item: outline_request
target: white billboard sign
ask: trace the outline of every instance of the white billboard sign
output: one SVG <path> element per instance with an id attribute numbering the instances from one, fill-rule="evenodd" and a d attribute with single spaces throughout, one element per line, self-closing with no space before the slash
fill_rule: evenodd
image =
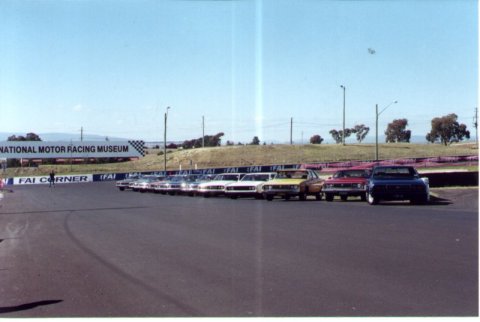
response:
<path id="1" fill-rule="evenodd" d="M 87 183 L 93 181 L 93 174 L 73 174 L 71 175 L 61 175 L 55 176 L 55 183 Z M 13 179 L 13 185 L 22 185 L 45 184 L 50 184 L 50 179 L 48 175 L 46 176 L 24 177 L 17 177 Z"/>
<path id="2" fill-rule="evenodd" d="M 5 141 L 0 143 L 0 158 L 28 159 L 63 158 L 88 158 L 133 157 L 141 157 L 145 155 L 143 141 L 91 141 L 69 142 L 55 142 L 33 141 Z"/>

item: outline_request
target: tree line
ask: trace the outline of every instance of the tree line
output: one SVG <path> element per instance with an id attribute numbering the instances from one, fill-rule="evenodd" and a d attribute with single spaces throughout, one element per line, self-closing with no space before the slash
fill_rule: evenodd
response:
<path id="1" fill-rule="evenodd" d="M 426 141 L 432 143 L 439 142 L 446 145 L 464 140 L 470 138 L 470 133 L 467 129 L 467 125 L 458 123 L 458 116 L 453 113 L 444 116 L 433 118 L 431 122 L 431 131 L 425 135 Z M 388 124 L 384 133 L 386 143 L 409 143 L 411 139 L 412 134 L 411 130 L 407 129 L 408 125 L 408 119 L 405 118 L 401 119 L 395 119 Z M 365 139 L 371 128 L 363 124 L 358 124 L 351 128 L 346 128 L 345 131 L 333 129 L 328 132 L 337 144 L 342 143 L 343 137 L 347 138 L 355 134 L 357 142 L 360 143 Z M 203 142 L 205 147 L 221 146 L 221 137 L 225 134 L 221 132 L 213 136 L 205 136 Z M 202 138 L 184 141 L 181 146 L 185 149 L 202 147 Z M 320 144 L 325 140 L 319 134 L 315 134 L 310 139 L 310 144 Z M 248 145 L 260 145 L 260 139 L 256 135 Z M 225 145 L 236 145 L 231 141 L 227 141 Z M 245 145 L 239 142 L 238 145 Z M 175 148 L 179 146 L 169 146 Z"/>
<path id="2" fill-rule="evenodd" d="M 431 130 L 425 137 L 428 142 L 432 143 L 439 142 L 446 145 L 464 140 L 470 138 L 470 131 L 467 130 L 467 125 L 458 123 L 458 116 L 452 113 L 445 116 L 433 118 L 431 122 Z M 408 119 L 396 119 L 389 123 L 385 132 L 385 139 L 387 143 L 391 143 L 404 142 L 409 143 L 411 138 L 411 131 L 407 129 L 408 123 Z M 224 133 L 220 132 L 214 135 L 206 135 L 197 139 L 185 140 L 180 146 L 172 143 L 166 147 L 173 149 L 181 147 L 184 149 L 199 148 L 203 146 L 208 147 L 212 147 L 221 146 L 222 140 Z M 342 130 L 331 129 L 329 133 L 337 144 L 342 143 L 343 136 L 347 138 L 354 134 L 358 143 L 362 142 L 370 131 L 369 127 L 359 123 L 352 128 L 346 128 L 344 134 Z M 6 141 L 41 141 L 41 139 L 36 133 L 28 133 L 24 136 L 11 135 Z M 319 134 L 315 134 L 310 139 L 310 144 L 321 144 L 324 140 Z M 256 135 L 248 145 L 260 145 L 260 139 Z M 233 141 L 227 141 L 225 145 L 234 145 Z M 96 160 L 102 162 L 111 161 L 113 160 Z M 244 145 L 240 141 L 237 145 Z"/>
<path id="3" fill-rule="evenodd" d="M 459 142 L 465 139 L 470 139 L 470 131 L 467 130 L 467 125 L 458 123 L 458 117 L 454 112 L 445 116 L 433 118 L 431 122 L 431 128 L 430 132 L 426 134 L 425 138 L 427 142 L 434 143 L 439 142 L 445 145 L 445 146 L 454 143 Z M 397 143 L 402 142 L 409 143 L 411 138 L 411 130 L 407 129 L 408 123 L 408 119 L 396 119 L 387 125 L 387 127 L 384 133 L 386 143 Z M 348 138 L 354 133 L 359 144 L 361 143 L 369 132 L 370 128 L 361 123 L 360 125 L 356 125 L 352 128 L 346 128 L 345 131 L 341 130 L 332 129 L 329 133 L 337 144 L 342 143 L 343 137 Z M 321 144 L 324 140 L 320 135 L 316 134 L 310 138 L 310 143 L 315 144 Z"/>

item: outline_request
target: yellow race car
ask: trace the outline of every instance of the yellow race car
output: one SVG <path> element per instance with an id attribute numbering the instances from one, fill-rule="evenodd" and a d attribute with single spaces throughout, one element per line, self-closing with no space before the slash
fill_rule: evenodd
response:
<path id="1" fill-rule="evenodd" d="M 317 200 L 322 200 L 322 191 L 324 180 L 320 178 L 314 170 L 306 169 L 285 169 L 283 170 L 278 170 L 275 179 L 272 180 L 266 183 L 262 186 L 262 193 L 264 198 L 269 201 L 273 200 L 277 196 L 282 197 L 286 200 L 298 196 L 300 200 L 306 200 L 307 196 L 311 195 L 315 196 Z"/>

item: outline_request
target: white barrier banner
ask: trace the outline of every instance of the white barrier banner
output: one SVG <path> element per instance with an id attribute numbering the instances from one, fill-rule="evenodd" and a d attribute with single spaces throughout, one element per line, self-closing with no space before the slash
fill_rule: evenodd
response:
<path id="1" fill-rule="evenodd" d="M 57 158 L 98 158 L 121 157 L 141 157 L 145 155 L 143 141 L 90 141 L 68 142 L 22 141 L 4 141 L 0 143 L 0 158 L 28 159 Z"/>
<path id="2" fill-rule="evenodd" d="M 93 181 L 93 174 L 76 174 L 74 175 L 55 175 L 55 184 L 68 183 L 85 183 Z M 13 178 L 13 185 L 20 185 L 43 184 L 50 184 L 50 179 L 49 174 L 45 176 L 25 177 L 19 177 Z"/>

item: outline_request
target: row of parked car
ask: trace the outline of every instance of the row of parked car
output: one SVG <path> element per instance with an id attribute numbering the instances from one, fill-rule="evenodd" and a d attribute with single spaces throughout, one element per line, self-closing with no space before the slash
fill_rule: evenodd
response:
<path id="1" fill-rule="evenodd" d="M 116 182 L 116 187 L 122 191 L 128 189 L 141 192 L 151 192 L 174 195 L 179 194 L 208 197 L 215 196 L 225 196 L 234 199 L 241 197 L 251 197 L 270 201 L 276 198 L 290 199 L 295 197 L 305 201 L 308 196 L 313 196 L 318 200 L 333 201 L 337 195 L 342 201 L 347 201 L 349 197 L 358 197 L 372 205 L 384 200 L 408 200 L 412 203 L 427 203 L 429 199 L 429 185 L 428 178 L 421 178 L 415 168 L 408 166 L 378 166 L 370 169 L 355 168 L 337 171 L 334 175 L 326 179 L 322 179 L 314 169 L 287 169 L 264 173 L 226 173 L 215 175 L 173 175 L 165 177 L 149 175 L 145 176 L 132 176 Z"/>

